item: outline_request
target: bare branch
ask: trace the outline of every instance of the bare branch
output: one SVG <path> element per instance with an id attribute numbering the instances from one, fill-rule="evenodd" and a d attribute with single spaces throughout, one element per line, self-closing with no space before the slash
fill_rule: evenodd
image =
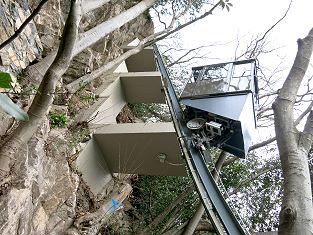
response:
<path id="1" fill-rule="evenodd" d="M 207 46 L 199 46 L 201 47 L 194 48 L 189 50 L 179 57 L 179 58 L 172 62 L 167 65 L 167 67 L 170 67 L 176 64 L 188 62 L 192 59 L 196 58 L 194 57 L 188 59 L 182 60 L 192 53 L 197 51 L 206 47 Z"/>
<path id="2" fill-rule="evenodd" d="M 251 146 L 250 145 L 249 151 L 252 151 L 258 148 L 264 147 L 265 146 L 275 141 L 276 141 L 276 137 L 271 137 L 273 138 L 270 138 L 266 140 L 259 143 L 255 144 Z"/>
<path id="3" fill-rule="evenodd" d="M 255 57 L 255 53 L 258 47 L 259 43 L 263 41 L 268 33 L 284 19 L 287 15 L 287 13 L 288 13 L 292 3 L 292 0 L 291 0 L 287 9 L 284 15 L 273 25 L 265 32 L 261 38 L 256 41 L 255 46 L 252 50 L 250 54 L 249 58 Z"/>
<path id="4" fill-rule="evenodd" d="M 154 39 L 154 41 L 151 41 L 150 45 L 156 42 L 157 41 L 161 40 L 178 31 L 185 27 L 194 23 L 204 18 L 209 15 L 211 15 L 216 8 L 220 5 L 220 1 L 217 2 L 210 10 L 201 15 L 201 16 L 194 19 L 181 25 L 174 29 L 170 31 L 167 32 L 169 33 L 166 33 Z"/>
<path id="5" fill-rule="evenodd" d="M 112 0 L 83 0 L 82 6 L 82 10 L 83 14 L 85 14 L 100 7 L 105 4 L 111 1 Z"/>
<path id="6" fill-rule="evenodd" d="M 266 140 L 259 143 L 255 144 L 251 146 L 250 145 L 249 151 L 253 151 L 254 150 L 265 146 L 275 141 L 276 141 L 276 137 L 271 137 L 273 138 L 270 138 Z M 313 100 L 308 107 L 303 111 L 295 121 L 295 125 L 298 125 L 305 116 L 310 112 L 313 107 Z"/>
<path id="7" fill-rule="evenodd" d="M 18 37 L 25 28 L 34 18 L 40 11 L 43 6 L 48 0 L 42 0 L 31 14 L 22 24 L 15 32 L 15 33 L 2 43 L 1 42 L 0 49 L 0 50 L 4 48 L 7 45 L 12 42 L 12 41 Z"/>
<path id="8" fill-rule="evenodd" d="M 299 116 L 295 121 L 295 125 L 298 125 L 303 118 L 312 110 L 313 106 L 313 102 L 312 100 L 310 104 L 306 109 L 306 111 L 305 109 L 301 115 L 299 115 Z"/>

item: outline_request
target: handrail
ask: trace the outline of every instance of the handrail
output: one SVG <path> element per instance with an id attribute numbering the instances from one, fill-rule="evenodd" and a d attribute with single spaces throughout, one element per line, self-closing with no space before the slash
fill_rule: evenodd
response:
<path id="1" fill-rule="evenodd" d="M 166 68 L 156 45 L 153 45 L 159 70 L 163 79 L 164 89 L 167 101 L 171 114 L 181 148 L 182 151 L 186 160 L 187 165 L 203 204 L 215 228 L 217 233 L 221 235 L 226 233 L 232 235 L 241 235 L 248 234 L 237 220 L 232 211 L 223 197 L 216 183 L 208 169 L 199 151 L 194 148 L 191 143 L 191 131 L 186 127 L 182 110 L 180 104 Z M 218 220 L 216 217 L 216 212 L 219 218 Z"/>

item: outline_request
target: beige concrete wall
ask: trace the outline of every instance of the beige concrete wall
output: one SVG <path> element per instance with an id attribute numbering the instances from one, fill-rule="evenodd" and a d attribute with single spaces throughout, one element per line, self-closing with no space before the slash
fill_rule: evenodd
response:
<path id="1" fill-rule="evenodd" d="M 116 117 L 120 112 L 122 108 L 126 105 L 126 100 L 123 92 L 121 83 L 120 78 L 116 78 L 114 82 L 113 82 L 105 89 L 99 94 L 99 99 L 97 108 L 90 114 L 88 114 L 90 119 L 90 117 L 94 117 L 92 121 L 89 124 L 91 128 L 94 125 L 111 124 L 116 123 Z"/>
<path id="2" fill-rule="evenodd" d="M 100 149 L 94 139 L 92 138 L 88 143 L 77 159 L 76 162 L 77 167 L 82 174 L 82 176 L 85 181 L 90 188 L 92 192 L 96 195 L 102 192 L 105 188 L 107 184 L 112 178 L 112 176 L 107 166 L 102 157 L 102 153 Z"/>
<path id="3" fill-rule="evenodd" d="M 94 135 L 96 141 L 103 154 L 103 157 L 112 173 L 138 174 L 149 175 L 186 176 L 186 172 L 184 162 L 181 157 L 181 153 L 175 130 L 172 123 L 132 123 L 105 125 L 97 129 Z M 160 159 L 160 155 L 164 155 L 165 159 Z"/>
<path id="4" fill-rule="evenodd" d="M 120 73 L 120 77 L 125 98 L 129 103 L 165 103 L 165 95 L 163 89 L 160 72 L 156 71 L 152 72 L 136 72 Z"/>
<path id="5" fill-rule="evenodd" d="M 114 71 L 114 73 L 123 73 L 128 72 L 127 69 L 127 67 L 125 61 L 123 61 Z"/>

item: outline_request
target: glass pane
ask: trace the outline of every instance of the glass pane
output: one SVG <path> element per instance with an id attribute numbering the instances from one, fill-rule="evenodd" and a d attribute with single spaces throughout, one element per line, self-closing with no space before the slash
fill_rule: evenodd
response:
<path id="1" fill-rule="evenodd" d="M 252 90 L 253 92 L 253 83 L 252 79 L 253 79 L 251 68 L 251 63 L 245 63 L 247 64 L 242 64 L 234 65 L 234 69 L 233 74 L 230 80 L 229 87 L 228 91 L 232 92 L 233 91 Z"/>
<path id="2" fill-rule="evenodd" d="M 255 93 L 254 80 L 253 61 L 236 61 L 238 62 L 215 64 L 217 65 L 209 65 L 205 66 L 195 67 L 192 70 L 194 82 L 188 83 L 183 92 L 182 96 L 212 95 L 216 94 L 220 95 L 228 92 L 245 91 L 249 90 Z"/>

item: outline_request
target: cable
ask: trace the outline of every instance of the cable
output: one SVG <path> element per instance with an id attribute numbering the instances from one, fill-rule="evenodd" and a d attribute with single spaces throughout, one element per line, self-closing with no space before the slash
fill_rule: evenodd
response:
<path id="1" fill-rule="evenodd" d="M 186 164 L 180 163 L 172 163 L 166 160 L 165 159 L 165 163 L 166 163 L 173 166 L 183 166 Z"/>

